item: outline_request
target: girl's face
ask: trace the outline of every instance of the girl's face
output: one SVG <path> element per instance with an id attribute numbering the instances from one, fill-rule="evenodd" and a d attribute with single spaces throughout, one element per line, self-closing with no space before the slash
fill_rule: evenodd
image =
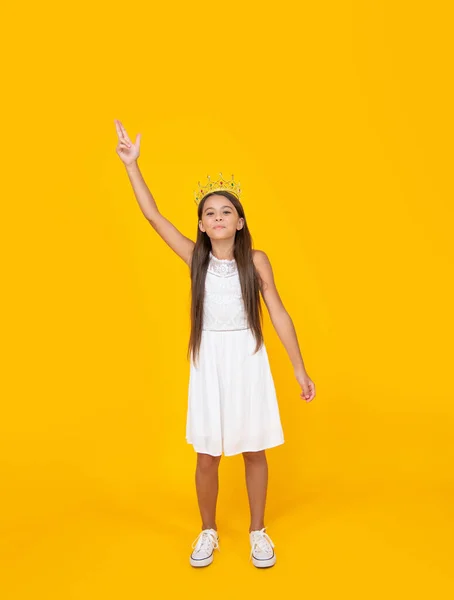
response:
<path id="1" fill-rule="evenodd" d="M 199 227 L 201 231 L 206 232 L 209 237 L 215 239 L 226 239 L 234 236 L 237 230 L 240 230 L 244 224 L 244 219 L 239 216 L 237 211 L 229 199 L 221 195 L 214 194 L 207 199 L 204 206 L 201 219 L 199 222 Z"/>

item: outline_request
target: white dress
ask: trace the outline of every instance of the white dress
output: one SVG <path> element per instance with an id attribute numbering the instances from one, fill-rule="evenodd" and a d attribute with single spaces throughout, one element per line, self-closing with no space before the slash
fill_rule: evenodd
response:
<path id="1" fill-rule="evenodd" d="M 217 259 L 210 251 L 210 260 L 206 277 L 202 337 L 199 357 L 197 365 L 190 359 L 190 370 L 186 430 L 186 440 L 198 452 L 218 456 L 222 454 L 229 456 L 248 451 L 257 451 L 283 444 L 284 439 L 275 387 L 265 345 L 254 355 L 256 341 L 247 322 L 236 260 Z"/>

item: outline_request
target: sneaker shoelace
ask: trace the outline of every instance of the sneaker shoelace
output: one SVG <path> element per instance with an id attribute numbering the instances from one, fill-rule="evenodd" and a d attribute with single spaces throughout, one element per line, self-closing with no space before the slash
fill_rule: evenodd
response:
<path id="1" fill-rule="evenodd" d="M 194 541 L 192 545 L 193 550 L 195 547 L 194 553 L 204 550 L 206 550 L 211 553 L 212 548 L 217 549 L 220 551 L 217 534 L 212 530 L 203 530 L 197 537 Z"/>
<path id="2" fill-rule="evenodd" d="M 274 544 L 269 536 L 265 531 L 266 527 L 262 529 L 253 532 L 251 548 L 250 559 L 252 559 L 253 552 L 257 549 L 257 550 L 267 552 L 272 552 L 272 548 L 274 548 Z"/>

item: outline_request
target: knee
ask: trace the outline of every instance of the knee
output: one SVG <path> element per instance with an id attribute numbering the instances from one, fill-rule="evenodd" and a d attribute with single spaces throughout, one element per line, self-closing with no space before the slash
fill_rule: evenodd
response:
<path id="1" fill-rule="evenodd" d="M 218 467 L 222 456 L 215 456 L 203 453 L 197 453 L 197 468 L 204 470 L 210 470 Z"/>
<path id="2" fill-rule="evenodd" d="M 266 462 L 266 455 L 265 450 L 259 450 L 261 451 L 249 452 L 242 452 L 245 463 L 261 463 Z"/>

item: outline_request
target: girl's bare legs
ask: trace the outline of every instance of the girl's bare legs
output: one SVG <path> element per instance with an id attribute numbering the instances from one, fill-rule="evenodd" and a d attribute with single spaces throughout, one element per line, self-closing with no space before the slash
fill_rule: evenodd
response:
<path id="1" fill-rule="evenodd" d="M 243 456 L 245 464 L 245 471 L 251 518 L 249 531 L 264 529 L 264 517 L 268 479 L 268 467 L 265 450 L 254 452 L 243 452 Z"/>
<path id="2" fill-rule="evenodd" d="M 214 456 L 202 453 L 197 453 L 197 462 L 195 478 L 196 484 L 198 503 L 202 521 L 202 529 L 214 528 L 217 532 L 216 519 L 216 508 L 219 486 L 218 468 L 222 456 Z"/>

